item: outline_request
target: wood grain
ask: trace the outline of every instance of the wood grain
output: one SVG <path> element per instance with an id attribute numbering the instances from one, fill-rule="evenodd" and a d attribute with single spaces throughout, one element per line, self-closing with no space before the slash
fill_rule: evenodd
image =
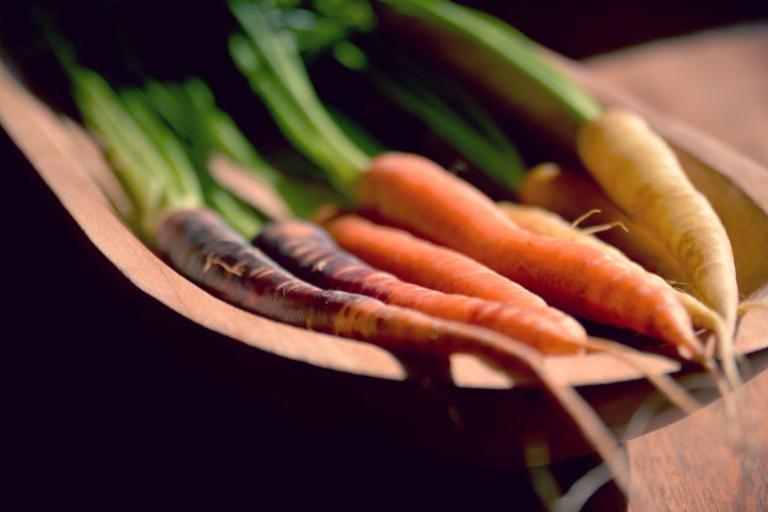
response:
<path id="1" fill-rule="evenodd" d="M 721 139 L 764 165 L 768 163 L 768 24 L 750 27 L 716 31 L 674 41 L 659 43 L 597 58 L 589 62 L 589 68 L 598 75 L 664 112 Z M 768 505 L 768 396 L 768 374 L 762 373 L 744 386 L 742 404 L 751 414 L 751 437 L 757 445 L 746 448 L 746 453 L 736 453 L 725 441 L 722 404 L 714 404 L 680 422 L 629 442 L 629 450 L 636 490 L 629 505 L 632 511 L 669 510 L 765 510 Z"/>

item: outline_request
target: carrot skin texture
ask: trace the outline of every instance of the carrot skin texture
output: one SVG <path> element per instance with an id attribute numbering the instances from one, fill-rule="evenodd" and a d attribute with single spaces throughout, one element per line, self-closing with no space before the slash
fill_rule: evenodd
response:
<path id="1" fill-rule="evenodd" d="M 690 327 L 690 318 L 671 290 L 631 268 L 620 263 L 596 248 L 530 233 L 517 226 L 484 194 L 425 158 L 410 154 L 388 153 L 374 159 L 359 184 L 357 193 L 360 206 L 389 222 L 459 251 L 483 263 L 541 296 L 555 307 L 600 322 L 630 329 L 672 343 L 684 356 L 701 355 L 701 347 Z"/>
<path id="2" fill-rule="evenodd" d="M 610 245 L 570 224 L 555 213 L 534 206 L 520 205 L 512 203 L 499 203 L 499 207 L 515 222 L 526 230 L 543 235 L 570 240 L 579 243 L 590 244 L 628 265 L 636 266 L 641 271 L 646 271 L 616 247 Z M 673 289 L 675 294 L 686 309 L 691 317 L 694 326 L 714 330 L 717 326 L 717 317 L 713 311 L 686 292 Z M 662 279 L 654 274 L 648 274 L 651 279 Z"/>
<path id="3" fill-rule="evenodd" d="M 718 330 L 719 352 L 728 379 L 735 385 L 739 380 L 732 342 L 736 322 L 738 302 L 738 288 L 732 248 L 723 224 L 705 196 L 696 190 L 685 173 L 671 147 L 638 116 L 630 112 L 621 110 L 608 110 L 581 128 L 577 143 L 580 157 L 590 173 L 617 205 L 659 237 L 687 274 L 697 295 L 722 318 L 722 325 Z"/>
<path id="4" fill-rule="evenodd" d="M 333 290 L 323 290 L 298 279 L 244 240 L 211 211 L 206 209 L 179 210 L 168 215 L 162 223 L 157 236 L 159 246 L 177 269 L 198 284 L 232 304 L 275 320 L 318 331 L 370 342 L 391 350 L 420 353 L 444 357 L 454 353 L 469 353 L 513 373 L 541 382 L 539 354 L 533 349 L 511 339 L 489 330 L 434 318 L 419 312 L 388 305 L 370 297 Z"/>
<path id="5" fill-rule="evenodd" d="M 541 307 L 547 305 L 543 299 L 480 263 L 456 251 L 429 242 L 400 229 L 379 225 L 361 217 L 349 214 L 323 220 L 323 225 L 340 246 L 372 266 L 395 275 L 405 281 L 446 293 L 465 295 L 521 307 Z"/>
<path id="6" fill-rule="evenodd" d="M 626 229 L 614 229 L 597 234 L 596 236 L 616 247 L 648 270 L 666 279 L 679 283 L 685 283 L 688 278 L 667 248 L 648 230 L 631 219 L 614 204 L 588 175 L 559 168 L 556 164 L 539 164 L 528 173 L 518 192 L 518 198 L 523 203 L 541 207 L 556 213 L 569 221 L 573 221 L 590 210 L 597 209 L 601 210 L 589 219 L 596 223 L 621 222 Z"/>
<path id="7" fill-rule="evenodd" d="M 315 224 L 301 221 L 287 221 L 268 224 L 255 239 L 253 243 L 279 264 L 298 277 L 326 289 L 337 289 L 369 296 L 390 304 L 417 310 L 439 318 L 477 325 L 500 333 L 532 346 L 543 353 L 556 354 L 580 352 L 587 343 L 586 332 L 576 320 L 548 306 L 518 307 L 456 294 L 447 294 L 403 281 L 391 274 L 375 269 L 339 247 L 326 231 Z"/>

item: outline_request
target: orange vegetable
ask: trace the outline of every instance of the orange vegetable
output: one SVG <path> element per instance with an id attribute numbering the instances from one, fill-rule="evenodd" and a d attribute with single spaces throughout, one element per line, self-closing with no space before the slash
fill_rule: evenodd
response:
<path id="1" fill-rule="evenodd" d="M 361 207 L 388 221 L 474 258 L 539 295 L 556 307 L 599 322 L 626 328 L 663 340 L 675 346 L 683 356 L 702 358 L 703 351 L 691 328 L 690 317 L 670 287 L 620 262 L 595 247 L 531 233 L 514 224 L 489 198 L 466 182 L 454 176 L 426 158 L 404 153 L 388 153 L 374 159 L 359 183 L 357 198 Z"/>
<path id="2" fill-rule="evenodd" d="M 446 356 L 456 353 L 469 353 L 505 370 L 538 380 L 539 355 L 529 347 L 492 331 L 428 316 L 419 312 L 386 304 L 370 297 L 333 290 L 324 290 L 298 279 L 248 243 L 211 210 L 196 208 L 176 210 L 161 221 L 157 236 L 158 247 L 181 273 L 225 300 L 242 308 L 273 319 L 309 329 L 371 342 L 391 350 Z"/>
<path id="3" fill-rule="evenodd" d="M 615 247 L 600 240 L 586 231 L 573 226 L 556 214 L 535 206 L 519 205 L 512 203 L 500 203 L 499 206 L 513 221 L 526 230 L 539 234 L 591 245 L 603 251 L 626 264 L 636 266 L 640 271 L 644 271 L 637 263 L 629 259 L 625 254 Z M 675 293 L 690 315 L 694 326 L 708 329 L 713 331 L 717 328 L 718 318 L 714 312 L 695 298 L 684 291 L 674 289 Z M 662 279 L 654 274 L 648 274 L 655 279 Z"/>
<path id="4" fill-rule="evenodd" d="M 584 350 L 587 344 L 586 332 L 576 320 L 557 310 L 533 300 L 527 303 L 507 304 L 456 294 L 448 294 L 403 281 L 392 274 L 376 269 L 340 248 L 324 230 L 315 224 L 301 221 L 272 222 L 264 227 L 253 243 L 279 264 L 298 277 L 326 289 L 335 289 L 370 296 L 389 304 L 414 309 L 436 317 L 485 327 L 530 345 L 545 353 L 572 353 Z"/>
<path id="5" fill-rule="evenodd" d="M 511 305 L 538 308 L 547 305 L 543 299 L 478 262 L 456 251 L 442 247 L 416 237 L 404 231 L 375 224 L 363 218 L 351 214 L 321 221 L 325 227 L 341 247 L 377 268 L 393 274 L 406 281 L 447 293 L 462 294 Z"/>

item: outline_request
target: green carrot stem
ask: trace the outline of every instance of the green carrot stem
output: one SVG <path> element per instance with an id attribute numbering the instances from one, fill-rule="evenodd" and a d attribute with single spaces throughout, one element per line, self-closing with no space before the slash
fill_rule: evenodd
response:
<path id="1" fill-rule="evenodd" d="M 130 114 L 117 94 L 98 73 L 84 68 L 70 68 L 76 101 L 88 126 L 101 138 L 107 148 L 107 153 L 113 163 L 114 170 L 140 208 L 138 221 L 142 235 L 152 244 L 157 221 L 166 211 L 197 206 L 203 202 L 199 187 L 193 176 L 181 174 L 173 170 L 162 153 L 141 127 L 138 120 Z"/>
<path id="2" fill-rule="evenodd" d="M 517 85 L 532 91 L 540 98 L 545 96 L 547 100 L 567 114 L 572 119 L 579 124 L 583 124 L 599 115 L 602 110 L 601 106 L 589 93 L 566 77 L 547 62 L 541 55 L 537 45 L 511 26 L 487 14 L 459 5 L 447 0 L 381 0 L 398 12 L 438 26 L 459 36 L 498 58 L 515 72 L 516 78 L 520 81 Z"/>
<path id="3" fill-rule="evenodd" d="M 282 175 L 262 158 L 239 129 L 232 118 L 218 108 L 212 93 L 206 84 L 201 79 L 191 78 L 180 84 L 170 84 L 151 81 L 145 87 L 146 94 L 155 109 L 172 128 L 200 153 L 201 158 L 208 158 L 215 153 L 221 153 L 258 175 L 269 183 L 274 183 L 281 179 Z"/>
<path id="4" fill-rule="evenodd" d="M 165 159 L 164 172 L 170 177 L 176 177 L 181 190 L 191 186 L 202 193 L 206 203 L 218 211 L 232 227 L 245 236 L 255 236 L 261 226 L 261 222 L 253 212 L 221 188 L 207 170 L 207 159 L 195 160 L 190 145 L 185 145 L 152 107 L 147 95 L 143 91 L 134 89 L 120 91 L 123 103 L 158 149 Z"/>
<path id="5" fill-rule="evenodd" d="M 295 179 L 288 175 L 280 172 L 263 159 L 240 130 L 234 120 L 217 106 L 213 93 L 203 81 L 197 78 L 190 78 L 181 83 L 164 83 L 150 80 L 144 88 L 146 97 L 156 111 L 177 135 L 185 141 L 197 167 L 208 168 L 213 156 L 222 155 L 278 192 L 295 216 L 308 216 L 326 202 L 339 201 L 339 197 L 327 189 L 313 183 Z"/>
<path id="6" fill-rule="evenodd" d="M 524 178 L 525 167 L 519 154 L 484 111 L 471 98 L 456 93 L 457 99 L 475 124 L 470 123 L 438 96 L 437 86 L 433 91 L 418 77 L 411 78 L 405 69 L 386 74 L 374 69 L 369 69 L 369 76 L 380 89 L 407 110 L 420 119 L 438 135 L 452 145 L 469 160 L 475 164 L 496 182 L 515 191 Z"/>
<path id="7" fill-rule="evenodd" d="M 307 73 L 293 35 L 289 30 L 279 27 L 274 20 L 279 13 L 274 3 L 267 0 L 252 2 L 244 0 L 232 0 L 229 5 L 248 36 L 236 35 L 230 39 L 230 52 L 237 65 L 248 78 L 252 87 L 264 100 L 278 124 L 290 140 L 327 173 L 334 187 L 347 196 L 351 196 L 360 175 L 368 165 L 369 156 L 343 132 L 319 100 Z"/>
<path id="8" fill-rule="evenodd" d="M 113 169 L 131 196 L 140 207 L 139 222 L 140 234 L 153 246 L 159 223 L 171 211 L 202 206 L 206 201 L 214 208 L 236 229 L 246 236 L 254 236 L 262 224 L 254 214 L 210 181 L 201 186 L 204 176 L 198 172 L 181 142 L 162 122 L 146 102 L 141 91 L 127 90 L 117 94 L 97 72 L 81 68 L 70 68 L 77 103 L 88 126 L 95 131 L 105 145 L 107 154 L 113 164 Z"/>

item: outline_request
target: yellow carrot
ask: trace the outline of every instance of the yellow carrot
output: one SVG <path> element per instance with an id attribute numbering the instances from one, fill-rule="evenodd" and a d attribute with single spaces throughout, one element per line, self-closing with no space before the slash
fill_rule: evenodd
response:
<path id="1" fill-rule="evenodd" d="M 740 382 L 732 344 L 738 304 L 738 292 L 732 248 L 722 223 L 705 197 L 695 189 L 687 177 L 670 147 L 637 115 L 622 110 L 608 110 L 582 127 L 578 140 L 578 150 L 584 164 L 610 198 L 632 218 L 649 228 L 670 250 L 687 274 L 699 297 L 720 316 L 717 331 L 719 353 L 726 375 L 732 384 Z"/>

